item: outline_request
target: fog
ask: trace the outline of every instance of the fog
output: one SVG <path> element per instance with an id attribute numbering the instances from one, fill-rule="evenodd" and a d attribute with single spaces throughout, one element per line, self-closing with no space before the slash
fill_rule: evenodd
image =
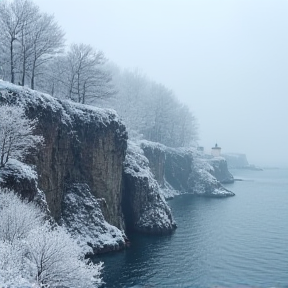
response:
<path id="1" fill-rule="evenodd" d="M 81 0 L 34 0 L 43 12 L 53 13 L 65 32 L 68 44 L 73 42 L 89 44 L 103 51 L 107 58 L 123 68 L 138 68 L 150 78 L 172 89 L 180 100 L 190 106 L 199 123 L 199 145 L 204 146 L 207 151 L 217 142 L 224 152 L 237 152 L 246 154 L 250 163 L 258 165 L 288 165 L 288 83 L 288 0 L 282 0 L 169 0 Z"/>

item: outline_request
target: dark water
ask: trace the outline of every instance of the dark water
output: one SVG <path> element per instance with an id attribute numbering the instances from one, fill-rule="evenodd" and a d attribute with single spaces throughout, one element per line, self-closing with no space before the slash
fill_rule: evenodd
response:
<path id="1" fill-rule="evenodd" d="M 246 179 L 226 186 L 236 193 L 235 197 L 224 199 L 212 199 L 196 197 L 191 195 L 182 195 L 177 197 L 169 202 L 178 225 L 176 232 L 169 236 L 156 236 L 130 235 L 131 247 L 126 251 L 104 256 L 100 258 L 105 264 L 103 277 L 107 288 L 118 287 L 200 287 L 288 287 L 288 170 L 277 170 L 255 171 L 235 170 L 231 172 L 238 178 Z"/>

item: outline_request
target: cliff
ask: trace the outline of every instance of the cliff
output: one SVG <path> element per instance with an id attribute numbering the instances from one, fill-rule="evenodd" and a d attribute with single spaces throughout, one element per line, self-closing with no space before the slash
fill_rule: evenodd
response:
<path id="1" fill-rule="evenodd" d="M 227 162 L 224 157 L 214 157 L 207 161 L 211 164 L 212 168 L 211 173 L 219 182 L 223 184 L 227 184 L 234 183 L 234 179 L 233 175 L 229 172 Z"/>
<path id="2" fill-rule="evenodd" d="M 216 179 L 217 170 L 212 167 L 206 159 L 202 159 L 196 150 L 181 148 L 176 149 L 174 148 L 169 148 L 163 145 L 146 141 L 142 141 L 141 146 L 144 152 L 144 155 L 148 158 L 150 167 L 156 177 L 156 179 L 163 191 L 164 196 L 169 198 L 169 196 L 174 194 L 165 192 L 170 189 L 178 191 L 178 193 L 189 193 L 209 197 L 221 197 L 234 196 L 235 194 L 222 186 L 218 179 Z M 233 176 L 229 173 L 228 169 L 225 169 L 225 160 L 222 164 L 224 165 L 223 171 L 218 168 L 220 174 L 228 178 Z"/>
<path id="3" fill-rule="evenodd" d="M 123 180 L 123 196 L 122 205 L 127 227 L 127 229 L 142 232 L 156 234 L 154 233 L 160 234 L 169 233 L 176 228 L 176 224 L 173 218 L 171 211 L 164 198 L 161 194 L 159 185 L 155 179 L 153 174 L 150 169 L 148 160 L 144 155 L 143 150 L 136 144 L 132 142 L 129 142 L 126 158 L 124 163 Z"/>
<path id="4" fill-rule="evenodd" d="M 235 153 L 228 153 L 221 155 L 226 159 L 228 166 L 228 167 L 233 168 L 237 168 L 248 167 L 249 165 L 247 158 L 245 154 Z"/>
<path id="5" fill-rule="evenodd" d="M 38 122 L 35 133 L 44 136 L 44 144 L 38 152 L 31 153 L 24 162 L 34 169 L 36 176 L 28 181 L 23 177 L 17 177 L 11 167 L 8 174 L 9 165 L 5 168 L 7 173 L 1 177 L 3 181 L 2 186 L 7 186 L 23 194 L 26 198 L 33 199 L 39 190 L 44 192 L 50 214 L 59 224 L 63 215 L 67 215 L 66 210 L 69 205 L 63 205 L 65 200 L 75 189 L 70 189 L 80 183 L 86 184 L 90 194 L 90 203 L 99 198 L 104 199 L 106 204 L 102 211 L 106 221 L 119 230 L 117 236 L 125 226 L 121 206 L 122 192 L 121 188 L 122 182 L 123 165 L 127 143 L 127 134 L 125 128 L 113 110 L 100 109 L 56 99 L 46 94 L 0 81 L 0 103 L 16 104 L 24 107 L 27 117 L 31 119 L 37 118 Z M 86 219 L 79 210 L 75 210 L 75 219 L 82 219 L 83 225 L 79 226 L 78 233 L 83 236 L 86 232 L 80 228 L 88 225 L 92 229 L 104 230 L 97 224 L 92 217 Z M 100 245 L 106 246 L 94 237 L 94 242 L 89 244 L 97 251 Z M 119 243 L 110 248 L 113 250 L 126 244 L 124 235 Z M 82 197 L 83 202 L 88 195 L 82 192 L 77 194 L 78 200 Z M 68 229 L 73 230 L 74 226 L 70 220 Z"/>
<path id="6" fill-rule="evenodd" d="M 66 226 L 68 230 L 81 244 L 85 252 L 89 254 L 117 250 L 125 247 L 127 241 L 124 230 L 131 229 L 146 233 L 168 233 L 174 230 L 176 226 L 169 207 L 159 192 L 158 184 L 154 179 L 152 174 L 136 147 L 130 145 L 126 159 L 127 141 L 127 134 L 124 126 L 113 110 L 96 108 L 67 101 L 61 101 L 46 94 L 0 81 L 0 104 L 20 105 L 24 107 L 27 117 L 39 120 L 34 133 L 44 136 L 44 144 L 39 151 L 33 151 L 21 162 L 11 159 L 0 173 L 0 185 L 11 188 L 30 200 L 42 199 L 42 204 L 53 219 L 60 224 Z"/>
<path id="7" fill-rule="evenodd" d="M 96 108 L 67 101 L 61 101 L 46 94 L 0 81 L 0 104 L 20 105 L 24 107 L 27 118 L 38 120 L 34 133 L 44 136 L 44 145 L 37 151 L 33 151 L 21 162 L 11 158 L 6 166 L 0 169 L 0 185 L 14 190 L 30 201 L 36 201 L 58 224 L 66 226 L 68 230 L 81 245 L 86 254 L 94 254 L 122 249 L 127 243 L 125 231 L 134 230 L 145 233 L 158 234 L 170 233 L 177 227 L 165 198 L 181 193 L 189 193 L 210 197 L 224 197 L 235 195 L 226 189 L 211 175 L 212 167 L 206 160 L 200 158 L 196 151 L 189 149 L 171 149 L 160 144 L 144 141 L 136 144 L 130 141 L 127 149 L 127 133 L 125 127 L 113 110 Z"/>
<path id="8" fill-rule="evenodd" d="M 253 164 L 249 164 L 249 163 L 245 154 L 237 153 L 229 153 L 221 155 L 226 159 L 229 168 L 244 169 L 251 170 L 262 171 L 263 169 Z"/>

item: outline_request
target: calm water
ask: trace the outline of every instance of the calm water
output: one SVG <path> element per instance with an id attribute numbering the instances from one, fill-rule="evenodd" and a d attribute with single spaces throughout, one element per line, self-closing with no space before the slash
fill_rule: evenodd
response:
<path id="1" fill-rule="evenodd" d="M 224 199 L 211 199 L 196 197 L 192 195 L 182 195 L 177 197 L 169 202 L 178 225 L 177 229 L 173 235 L 167 236 L 157 236 L 129 235 L 132 245 L 128 250 L 114 254 L 106 255 L 100 258 L 105 263 L 104 274 L 105 287 L 109 288 L 116 287 L 152 287 L 200 287 L 288 287 L 288 170 L 249 171 L 232 170 L 233 176 L 246 180 L 225 186 L 237 193 L 235 197 Z"/>

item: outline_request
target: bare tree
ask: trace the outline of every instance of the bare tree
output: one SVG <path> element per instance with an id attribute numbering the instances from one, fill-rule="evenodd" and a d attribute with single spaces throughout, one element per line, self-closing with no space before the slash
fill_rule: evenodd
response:
<path id="1" fill-rule="evenodd" d="M 21 45 L 20 38 L 22 33 L 23 37 L 23 30 L 28 24 L 33 16 L 35 5 L 30 2 L 26 0 L 17 0 L 10 2 L 4 1 L 0 2 L 0 26 L 2 35 L 1 40 L 1 45 L 6 47 L 5 51 L 9 54 L 10 74 L 10 81 L 15 84 L 15 78 L 17 66 L 17 60 L 19 60 L 19 52 Z"/>
<path id="2" fill-rule="evenodd" d="M 111 83 L 112 78 L 109 72 L 105 70 L 103 66 L 106 61 L 103 52 L 97 51 L 89 45 L 81 44 L 72 44 L 66 56 L 62 63 L 67 67 L 66 71 L 67 71 L 65 82 L 68 89 L 68 97 L 71 99 L 83 104 L 89 102 L 93 101 L 93 99 L 102 98 L 113 95 L 115 92 Z"/>
<path id="3" fill-rule="evenodd" d="M 26 117 L 25 113 L 24 108 L 16 106 L 2 105 L 0 108 L 1 121 L 0 124 L 0 167 L 3 167 L 8 161 L 10 157 L 21 160 L 27 153 L 31 148 L 37 148 L 35 147 L 44 140 L 42 136 L 33 135 L 33 131 L 37 120 L 30 120 Z"/>
<path id="4" fill-rule="evenodd" d="M 137 70 L 132 72 L 128 71 L 122 72 L 118 70 L 118 74 L 113 78 L 119 91 L 111 100 L 108 104 L 117 111 L 124 120 L 129 129 L 136 131 L 146 139 L 151 141 L 158 142 L 168 146 L 177 147 L 189 146 L 196 143 L 197 138 L 197 121 L 193 114 L 188 107 L 180 103 L 172 91 L 163 85 L 154 82 L 148 79 Z"/>
<path id="5" fill-rule="evenodd" d="M 55 54 L 60 53 L 64 45 L 64 34 L 61 29 L 56 22 L 53 16 L 45 14 L 41 14 L 40 16 L 34 24 L 34 27 L 31 42 L 32 40 L 31 73 L 30 77 L 31 79 L 31 88 L 34 89 L 35 87 L 35 78 L 44 72 L 39 69 L 55 56 Z"/>
<path id="6" fill-rule="evenodd" d="M 62 48 L 64 44 L 64 34 L 54 19 L 54 16 L 50 16 L 39 12 L 39 7 L 29 0 L 15 0 L 11 2 L 3 1 L 0 2 L 0 25 L 2 36 L 0 36 L 0 43 L 2 47 L 3 53 L 10 56 L 2 59 L 2 66 L 6 67 L 7 61 L 10 67 L 10 80 L 13 84 L 17 81 L 23 86 L 27 78 L 30 77 L 30 85 L 33 90 L 35 87 L 35 77 L 40 74 L 42 65 L 50 60 L 52 55 L 57 54 Z"/>
<path id="7" fill-rule="evenodd" d="M 31 272 L 35 279 L 37 284 L 49 285 L 52 287 L 71 287 L 88 288 L 96 287 L 101 283 L 100 272 L 102 264 L 93 264 L 87 260 L 81 259 L 81 249 L 66 231 L 60 227 L 53 229 L 47 224 L 31 231 L 26 240 L 27 257 L 30 262 Z"/>

